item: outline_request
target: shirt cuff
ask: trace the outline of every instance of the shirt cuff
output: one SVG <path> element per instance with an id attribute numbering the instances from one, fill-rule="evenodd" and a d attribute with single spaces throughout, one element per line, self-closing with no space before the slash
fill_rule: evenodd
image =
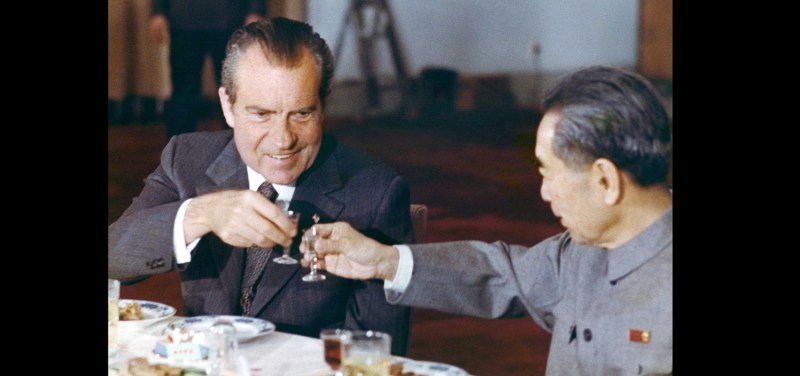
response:
<path id="1" fill-rule="evenodd" d="M 413 256 L 410 249 L 407 245 L 393 245 L 399 251 L 399 259 L 396 273 L 393 279 L 384 281 L 384 289 L 388 292 L 392 292 L 398 294 L 402 294 L 408 286 L 412 275 L 413 267 Z"/>
<path id="2" fill-rule="evenodd" d="M 181 264 L 191 262 L 191 252 L 199 242 L 200 237 L 189 244 L 185 244 L 184 227 L 183 225 L 185 213 L 189 203 L 193 199 L 189 199 L 182 203 L 177 212 L 173 228 L 173 240 L 174 252 L 176 263 Z"/>

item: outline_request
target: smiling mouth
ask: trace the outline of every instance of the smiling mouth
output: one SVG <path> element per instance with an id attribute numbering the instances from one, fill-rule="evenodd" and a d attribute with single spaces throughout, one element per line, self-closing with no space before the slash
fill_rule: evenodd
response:
<path id="1" fill-rule="evenodd" d="M 292 152 L 294 153 L 280 154 L 268 154 L 269 157 L 273 159 L 280 160 L 281 160 L 287 159 L 297 154 L 297 152 Z"/>

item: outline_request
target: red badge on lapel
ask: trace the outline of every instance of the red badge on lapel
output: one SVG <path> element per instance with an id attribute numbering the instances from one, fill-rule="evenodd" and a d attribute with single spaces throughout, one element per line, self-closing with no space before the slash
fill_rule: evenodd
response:
<path id="1" fill-rule="evenodd" d="M 645 344 L 649 343 L 650 339 L 650 331 L 644 330 L 633 329 L 629 329 L 629 340 L 632 342 L 645 343 Z"/>

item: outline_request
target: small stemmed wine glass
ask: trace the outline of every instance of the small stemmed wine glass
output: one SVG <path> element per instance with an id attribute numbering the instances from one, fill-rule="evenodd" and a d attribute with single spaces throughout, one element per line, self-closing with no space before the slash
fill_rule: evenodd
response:
<path id="1" fill-rule="evenodd" d="M 312 227 L 306 230 L 303 235 L 303 241 L 307 242 L 308 248 L 312 255 L 310 269 L 310 273 L 302 277 L 302 280 L 307 282 L 322 281 L 326 279 L 325 275 L 318 272 L 319 267 L 318 262 L 318 258 L 314 246 L 315 241 L 320 238 L 317 227 Z M 315 215 L 315 224 L 318 220 L 318 216 Z"/>
<path id="2" fill-rule="evenodd" d="M 293 211 L 288 209 L 289 201 L 280 200 L 276 203 L 289 218 L 292 221 L 296 224 L 300 223 L 299 222 L 300 216 L 300 212 Z M 297 264 L 298 261 L 289 256 L 290 251 L 290 247 L 284 247 L 282 251 L 282 255 L 273 259 L 273 262 L 286 265 L 293 264 Z"/>

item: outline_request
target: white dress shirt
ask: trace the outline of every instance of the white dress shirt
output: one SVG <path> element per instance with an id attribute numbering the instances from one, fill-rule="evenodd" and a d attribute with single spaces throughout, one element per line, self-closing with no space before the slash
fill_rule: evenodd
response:
<path id="1" fill-rule="evenodd" d="M 173 227 L 173 239 L 175 259 L 178 264 L 187 263 L 191 261 L 191 253 L 201 239 L 199 238 L 188 244 L 185 243 L 185 239 L 183 225 L 186 208 L 192 199 L 188 199 L 179 207 Z M 295 189 L 295 185 L 285 185 L 273 184 L 273 186 L 278 193 L 277 202 L 285 201 L 287 203 L 292 199 Z M 257 189 L 266 179 L 247 165 L 248 182 L 250 190 L 257 191 Z"/>
<path id="2" fill-rule="evenodd" d="M 413 269 L 413 256 L 408 245 L 393 245 L 399 252 L 399 259 L 396 273 L 393 279 L 384 281 L 384 288 L 387 294 L 402 294 L 405 290 L 411 278 Z"/>

